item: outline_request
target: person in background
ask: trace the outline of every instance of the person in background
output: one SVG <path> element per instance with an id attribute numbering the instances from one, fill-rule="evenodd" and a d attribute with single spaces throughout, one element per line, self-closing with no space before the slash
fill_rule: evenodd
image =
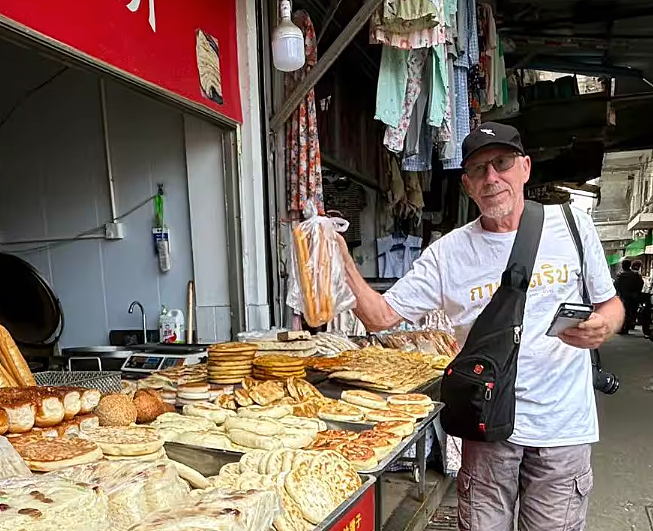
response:
<path id="1" fill-rule="evenodd" d="M 633 263 L 628 259 L 622 260 L 622 271 L 617 277 L 615 284 L 615 288 L 625 308 L 626 315 L 623 326 L 619 334 L 623 335 L 627 335 L 629 331 L 634 329 L 637 321 L 637 314 L 642 290 L 644 283 L 640 273 L 632 269 Z M 641 268 L 641 262 L 637 260 L 640 270 Z"/>
<path id="2" fill-rule="evenodd" d="M 643 277 L 643 287 L 640 296 L 639 314 L 638 315 L 644 336 L 650 339 L 651 333 L 651 326 L 653 319 L 653 307 L 651 303 L 652 286 L 653 276 Z M 642 264 L 640 260 L 633 262 L 632 270 L 641 273 Z"/>

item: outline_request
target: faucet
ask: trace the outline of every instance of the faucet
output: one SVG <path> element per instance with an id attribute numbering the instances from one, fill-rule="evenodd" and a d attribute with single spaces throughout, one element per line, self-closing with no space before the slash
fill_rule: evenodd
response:
<path id="1" fill-rule="evenodd" d="M 131 304 L 127 313 L 132 314 L 134 309 L 137 305 L 141 312 L 142 316 L 142 324 L 144 339 L 143 341 L 145 345 L 147 342 L 147 319 L 145 311 L 142 304 L 138 301 L 131 302 Z"/>

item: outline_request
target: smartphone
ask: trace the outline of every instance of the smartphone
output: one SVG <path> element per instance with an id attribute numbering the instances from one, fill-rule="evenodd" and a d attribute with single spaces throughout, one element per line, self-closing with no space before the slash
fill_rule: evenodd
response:
<path id="1" fill-rule="evenodd" d="M 563 303 L 559 307 L 546 335 L 550 337 L 557 337 L 567 329 L 577 327 L 580 323 L 589 319 L 594 309 L 593 305 Z"/>

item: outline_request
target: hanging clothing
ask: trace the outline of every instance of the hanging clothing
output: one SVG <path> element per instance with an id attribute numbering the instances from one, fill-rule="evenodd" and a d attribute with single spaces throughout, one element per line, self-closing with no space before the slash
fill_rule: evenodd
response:
<path id="1" fill-rule="evenodd" d="M 396 153 L 401 153 L 403 150 L 405 137 L 409 127 L 414 106 L 420 94 L 422 87 L 422 80 L 428 55 L 428 49 L 420 49 L 416 50 L 412 50 L 408 53 L 407 66 L 407 82 L 405 96 L 402 105 L 402 112 L 398 127 L 387 126 L 384 138 L 384 144 L 387 149 Z"/>
<path id="2" fill-rule="evenodd" d="M 380 278 L 401 278 L 409 272 L 414 262 L 421 253 L 422 238 L 415 236 L 409 235 L 407 236 L 388 236 L 377 239 L 378 266 Z"/>
<path id="3" fill-rule="evenodd" d="M 372 15 L 370 21 L 370 44 L 381 44 L 405 50 L 427 48 L 445 42 L 445 26 L 446 20 L 444 0 L 385 0 L 384 5 L 379 7 Z M 416 17 L 411 20 L 403 17 Z"/>
<path id="4" fill-rule="evenodd" d="M 408 51 L 388 46 L 383 46 L 377 88 L 376 110 L 375 119 L 381 121 L 389 126 L 398 127 L 402 116 L 408 78 Z"/>
<path id="5" fill-rule="evenodd" d="M 444 22 L 442 15 L 444 6 L 442 0 L 385 0 L 383 7 L 383 20 L 379 28 L 385 31 L 395 33 L 408 33 L 425 29 L 433 28 Z"/>
<path id="6" fill-rule="evenodd" d="M 285 161 L 288 192 L 288 209 L 293 219 L 299 219 L 308 201 L 314 202 L 320 215 L 324 213 L 324 208 L 321 167 L 321 157 L 319 144 L 316 107 L 314 90 L 312 88 L 286 122 L 286 152 Z M 309 15 L 305 10 L 298 10 L 293 15 L 293 22 L 304 32 L 306 62 L 304 68 L 285 75 L 285 91 L 287 96 L 317 63 L 317 41 L 315 31 Z"/>
<path id="7" fill-rule="evenodd" d="M 470 101 L 468 89 L 468 73 L 470 68 L 479 63 L 479 46 L 477 30 L 477 20 L 475 0 L 458 0 L 458 36 L 456 49 L 458 56 L 453 65 L 454 105 L 453 110 L 455 118 L 453 157 L 443 160 L 443 168 L 448 169 L 459 169 L 462 162 L 462 143 L 470 131 Z"/>

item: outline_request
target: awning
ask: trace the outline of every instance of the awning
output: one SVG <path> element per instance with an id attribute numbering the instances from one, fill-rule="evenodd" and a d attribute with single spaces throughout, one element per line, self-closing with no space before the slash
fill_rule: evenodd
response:
<path id="1" fill-rule="evenodd" d="M 641 238 L 634 241 L 627 246 L 625 250 L 624 257 L 634 257 L 639 256 L 645 253 L 647 243 L 645 238 Z"/>

